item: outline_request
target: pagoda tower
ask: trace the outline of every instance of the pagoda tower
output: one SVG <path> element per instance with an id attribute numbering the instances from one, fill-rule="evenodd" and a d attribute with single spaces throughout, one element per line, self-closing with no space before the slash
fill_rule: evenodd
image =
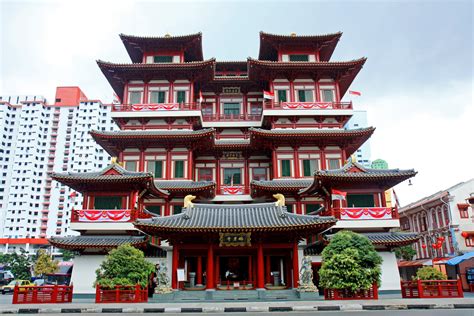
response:
<path id="1" fill-rule="evenodd" d="M 142 37 L 120 34 L 121 39 L 131 59 L 131 63 L 96 62 L 122 102 L 113 108 L 112 115 L 120 131 L 90 130 L 93 139 L 116 159 L 105 169 L 91 173 L 56 173 L 51 177 L 84 195 L 83 209 L 72 211 L 71 228 L 80 232 L 80 236 L 49 239 L 54 246 L 78 251 L 72 278 L 77 293 L 92 293 L 95 270 L 108 250 L 126 242 L 141 248 L 152 261 L 168 265 L 173 290 L 203 290 L 209 299 L 216 290 L 240 289 L 266 291 L 297 287 L 302 255 L 311 255 L 316 273 L 321 263 L 320 253 L 333 234 L 344 228 L 366 234 L 383 257 L 381 290 L 395 290 L 400 288 L 397 264 L 391 248 L 416 242 L 416 234 L 389 232 L 400 225 L 397 210 L 385 198 L 387 189 L 417 174 L 412 170 L 374 170 L 362 166 L 350 157 L 374 132 L 374 127 L 346 130 L 345 125 L 352 116 L 353 104 L 342 99 L 365 62 L 365 58 L 335 62 L 330 59 L 342 33 L 309 36 L 261 34 L 258 59 L 250 58 L 243 61 L 219 61 L 203 58 L 201 33 L 182 36 Z"/>

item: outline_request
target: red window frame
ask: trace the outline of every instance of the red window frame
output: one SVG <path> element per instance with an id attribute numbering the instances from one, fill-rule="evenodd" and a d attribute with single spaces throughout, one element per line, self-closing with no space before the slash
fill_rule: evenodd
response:
<path id="1" fill-rule="evenodd" d="M 460 213 L 460 218 L 469 218 L 469 210 L 468 212 L 469 205 L 467 204 L 459 204 L 457 205 Z"/>
<path id="2" fill-rule="evenodd" d="M 474 235 L 470 235 L 465 238 L 465 245 L 468 247 L 474 247 Z"/>

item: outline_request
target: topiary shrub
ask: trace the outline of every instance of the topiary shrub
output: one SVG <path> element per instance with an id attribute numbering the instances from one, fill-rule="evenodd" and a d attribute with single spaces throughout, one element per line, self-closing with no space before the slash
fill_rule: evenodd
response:
<path id="1" fill-rule="evenodd" d="M 371 242 L 365 236 L 349 231 L 339 231 L 331 240 L 329 244 L 322 252 L 322 266 L 319 272 L 321 286 L 328 289 L 347 289 L 353 291 L 362 289 L 365 290 L 371 288 L 374 283 L 380 284 L 381 268 L 382 259 L 375 249 Z"/>
<path id="2" fill-rule="evenodd" d="M 424 267 L 417 270 L 416 276 L 412 276 L 414 280 L 446 280 L 447 276 L 437 269 L 432 267 Z"/>
<path id="3" fill-rule="evenodd" d="M 102 287 L 109 288 L 113 288 L 117 286 L 140 284 L 142 287 L 146 287 L 150 273 L 154 270 L 154 265 L 150 262 L 146 260 L 142 251 L 133 247 L 129 244 L 125 244 L 118 247 L 118 248 L 111 250 L 99 267 L 96 271 L 96 279 L 94 286 L 98 284 Z"/>

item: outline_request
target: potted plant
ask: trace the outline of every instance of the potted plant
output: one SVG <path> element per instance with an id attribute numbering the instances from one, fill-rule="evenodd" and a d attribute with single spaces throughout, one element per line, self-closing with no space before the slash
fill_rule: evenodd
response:
<path id="1" fill-rule="evenodd" d="M 319 272 L 320 280 L 320 284 L 325 290 L 325 299 L 377 299 L 378 295 L 377 288 L 380 283 L 382 257 L 375 250 L 371 242 L 365 236 L 349 231 L 341 231 L 334 235 L 329 244 L 322 252 L 322 266 Z"/>

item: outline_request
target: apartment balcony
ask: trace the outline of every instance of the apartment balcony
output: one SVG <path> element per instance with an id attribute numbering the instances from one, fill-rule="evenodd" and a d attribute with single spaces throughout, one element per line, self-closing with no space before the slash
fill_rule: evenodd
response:
<path id="1" fill-rule="evenodd" d="M 42 225 L 40 226 L 41 230 L 46 230 L 47 229 L 47 225 Z"/>
<path id="2" fill-rule="evenodd" d="M 42 217 L 41 220 L 43 222 L 47 222 L 48 221 L 48 217 Z"/>
<path id="3" fill-rule="evenodd" d="M 49 210 L 47 209 L 45 209 L 40 212 L 43 214 L 48 214 L 49 212 Z"/>

